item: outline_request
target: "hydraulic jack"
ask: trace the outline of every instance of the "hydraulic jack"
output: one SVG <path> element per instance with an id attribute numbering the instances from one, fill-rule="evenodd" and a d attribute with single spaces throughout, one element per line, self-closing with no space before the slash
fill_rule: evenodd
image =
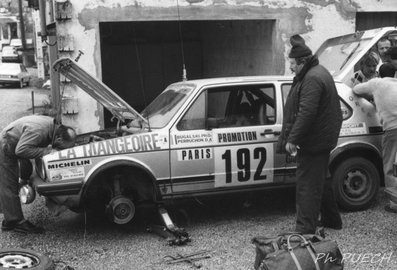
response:
<path id="1" fill-rule="evenodd" d="M 162 206 L 158 204 L 158 212 L 164 225 L 149 225 L 147 229 L 148 232 L 153 232 L 157 234 L 166 239 L 168 245 L 182 245 L 186 243 L 191 241 L 188 234 L 184 228 L 180 228 L 175 225 L 172 221 L 169 215 L 167 210 Z"/>

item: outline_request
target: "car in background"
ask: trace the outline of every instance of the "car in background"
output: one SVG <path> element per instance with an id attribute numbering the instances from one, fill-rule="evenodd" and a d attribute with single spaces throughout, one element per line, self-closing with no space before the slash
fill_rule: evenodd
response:
<path id="1" fill-rule="evenodd" d="M 26 68 L 23 64 L 19 63 L 1 63 L 0 66 L 0 84 L 13 84 L 18 86 L 22 89 L 25 85 L 29 85 L 30 79 L 30 75 Z"/>
<path id="2" fill-rule="evenodd" d="M 107 212 L 112 221 L 118 224 L 126 224 L 134 218 L 136 207 L 150 203 L 154 204 L 172 202 L 177 199 L 193 199 L 199 197 L 252 192 L 283 187 L 294 186 L 296 181 L 296 157 L 275 152 L 283 121 L 283 108 L 293 82 L 293 76 L 256 76 L 217 78 L 181 81 L 170 85 L 139 114 L 119 96 L 99 80 L 93 77 L 71 58 L 61 58 L 54 63 L 54 69 L 69 79 L 96 100 L 118 120 L 117 127 L 78 135 L 76 146 L 65 150 L 57 151 L 35 160 L 36 175 L 32 177 L 33 186 L 38 193 L 56 204 L 75 211 L 93 208 Z M 329 166 L 338 203 L 341 208 L 353 211 L 367 209 L 377 196 L 383 173 L 382 169 L 381 140 L 383 131 L 374 106 L 364 98 L 356 96 L 347 84 L 362 56 L 373 47 L 380 38 L 397 32 L 397 28 L 384 28 L 355 33 L 327 40 L 316 53 L 322 63 L 333 75 L 340 99 L 340 105 L 343 121 L 337 146 L 331 152 Z M 238 114 L 245 107 L 247 121 L 238 121 Z"/>
<path id="3" fill-rule="evenodd" d="M 20 62 L 21 60 L 21 58 L 17 51 L 17 49 L 11 46 L 5 46 L 2 51 L 2 55 L 1 58 L 3 63 L 6 62 Z"/>
<path id="4" fill-rule="evenodd" d="M 11 46 L 17 49 L 22 48 L 22 40 L 20 39 L 11 39 L 10 42 L 10 46 Z"/>

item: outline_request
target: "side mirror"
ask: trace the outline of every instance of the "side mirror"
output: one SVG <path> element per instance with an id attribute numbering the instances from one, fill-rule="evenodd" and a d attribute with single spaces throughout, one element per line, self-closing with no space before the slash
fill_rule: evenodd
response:
<path id="1" fill-rule="evenodd" d="M 208 130 L 212 130 L 213 128 L 217 128 L 219 127 L 219 123 L 218 119 L 214 118 L 208 118 L 206 123 L 206 127 Z"/>

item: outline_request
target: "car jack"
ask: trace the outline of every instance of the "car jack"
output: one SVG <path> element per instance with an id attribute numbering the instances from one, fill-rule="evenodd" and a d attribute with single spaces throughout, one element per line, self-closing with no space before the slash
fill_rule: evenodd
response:
<path id="1" fill-rule="evenodd" d="M 184 228 L 180 228 L 175 225 L 172 221 L 169 215 L 167 210 L 162 206 L 158 206 L 158 212 L 162 220 L 165 225 L 150 225 L 146 228 L 148 232 L 153 232 L 166 239 L 168 245 L 182 245 L 186 243 L 191 241 L 188 234 Z"/>

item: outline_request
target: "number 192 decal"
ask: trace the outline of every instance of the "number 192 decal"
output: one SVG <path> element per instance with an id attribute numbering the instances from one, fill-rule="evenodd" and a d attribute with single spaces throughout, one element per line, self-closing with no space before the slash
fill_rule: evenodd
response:
<path id="1" fill-rule="evenodd" d="M 216 149 L 215 166 L 216 173 L 215 180 L 215 186 L 218 187 L 222 186 L 241 185 L 261 184 L 265 182 L 273 182 L 273 147 L 265 147 L 238 148 L 236 147 Z"/>

